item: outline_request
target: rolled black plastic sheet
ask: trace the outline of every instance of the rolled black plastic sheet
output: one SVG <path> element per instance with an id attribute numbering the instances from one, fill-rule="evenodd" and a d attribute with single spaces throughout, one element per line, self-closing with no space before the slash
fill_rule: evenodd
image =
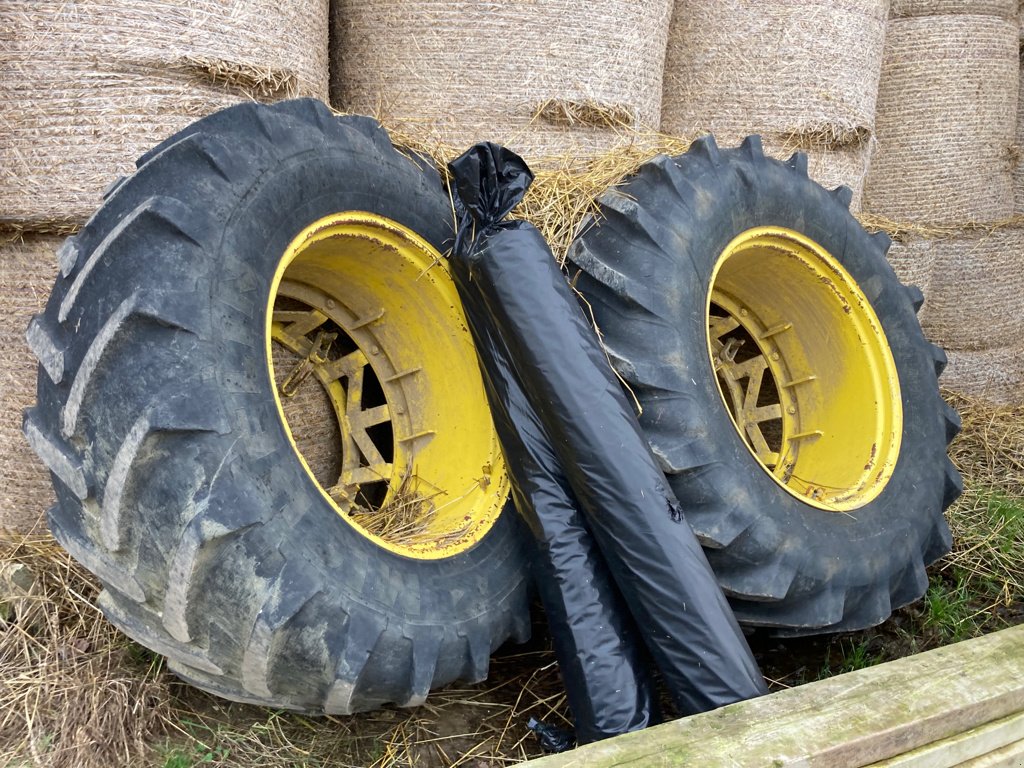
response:
<path id="1" fill-rule="evenodd" d="M 535 536 L 536 548 L 532 564 L 536 584 L 548 618 L 561 673 L 575 721 L 576 742 L 583 744 L 642 728 L 657 721 L 656 704 L 642 640 L 605 563 L 586 525 L 556 456 L 522 390 L 501 338 L 497 335 L 469 273 L 466 258 L 476 247 L 484 247 L 506 209 L 493 222 L 485 219 L 471 236 L 460 238 L 459 248 L 448 261 L 479 355 L 484 382 L 511 481 L 515 505 Z M 539 724 L 540 734 L 555 751 L 573 746 L 563 732 Z M 491 216 L 496 206 L 482 202 L 481 216 Z M 500 190 L 509 195 L 507 185 Z"/>
<path id="2" fill-rule="evenodd" d="M 683 714 L 697 713 L 767 693 L 764 680 L 696 538 L 682 519 L 682 513 L 649 449 L 641 429 L 596 337 L 538 229 L 524 222 L 507 222 L 472 248 L 465 248 L 466 240 L 493 221 L 492 211 L 507 214 L 523 196 L 533 178 L 524 162 L 512 152 L 490 144 L 479 144 L 449 165 L 468 215 L 460 222 L 457 253 L 466 261 L 471 282 L 482 298 L 490 324 L 502 338 L 524 392 L 557 455 L 561 468 L 674 700 Z"/>

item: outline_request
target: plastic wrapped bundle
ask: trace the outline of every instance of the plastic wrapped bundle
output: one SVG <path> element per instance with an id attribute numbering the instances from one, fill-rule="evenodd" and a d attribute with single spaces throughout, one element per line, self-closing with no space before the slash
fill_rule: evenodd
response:
<path id="1" fill-rule="evenodd" d="M 480 359 L 482 375 L 511 480 L 515 505 L 531 530 L 537 545 L 533 564 L 534 577 L 550 624 L 556 655 L 574 717 L 577 742 L 581 744 L 646 727 L 657 720 L 652 684 L 637 629 L 586 525 L 552 447 L 535 412 L 528 403 L 506 349 L 486 309 L 467 265 L 473 246 L 482 246 L 489 234 L 500 231 L 500 221 L 519 198 L 506 188 L 494 189 L 500 199 L 490 199 L 478 211 L 486 226 L 473 242 L 463 238 L 449 263 Z M 506 193 L 510 204 L 502 204 Z"/>
<path id="2" fill-rule="evenodd" d="M 687 715 L 766 693 L 765 683 L 697 540 L 683 520 L 681 511 L 652 456 L 636 419 L 601 348 L 539 231 L 525 222 L 511 222 L 479 239 L 470 247 L 458 247 L 493 325 L 503 338 L 530 406 L 534 408 L 589 526 L 678 708 Z M 532 178 L 522 159 L 493 144 L 478 144 L 451 165 L 458 192 L 469 213 L 459 229 L 463 238 L 487 225 L 481 214 L 503 189 L 505 213 L 526 192 Z"/>

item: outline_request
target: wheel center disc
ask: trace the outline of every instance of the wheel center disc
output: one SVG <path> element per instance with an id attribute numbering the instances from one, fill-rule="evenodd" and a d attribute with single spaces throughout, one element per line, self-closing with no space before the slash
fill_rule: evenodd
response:
<path id="1" fill-rule="evenodd" d="M 364 212 L 344 212 L 315 222 L 292 241 L 282 258 L 272 284 L 267 315 L 267 362 L 281 419 L 301 464 L 339 516 L 381 547 L 419 560 L 447 557 L 470 548 L 486 534 L 501 513 L 509 494 L 508 481 L 485 395 L 474 348 L 454 286 L 436 249 L 397 222 Z"/>
<path id="2" fill-rule="evenodd" d="M 829 511 L 844 512 L 863 506 L 881 493 L 892 474 L 899 451 L 902 428 L 902 411 L 897 371 L 882 328 L 863 292 L 838 261 L 817 243 L 790 229 L 767 227 L 749 230 L 736 237 L 724 250 L 713 271 L 706 312 L 708 351 L 722 398 L 747 448 L 776 483 L 808 504 Z"/>

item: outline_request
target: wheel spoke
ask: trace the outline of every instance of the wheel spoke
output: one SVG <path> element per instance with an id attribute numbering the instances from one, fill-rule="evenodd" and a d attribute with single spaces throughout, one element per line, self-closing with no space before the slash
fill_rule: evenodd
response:
<path id="1" fill-rule="evenodd" d="M 272 338 L 282 343 L 292 351 L 303 356 L 307 355 L 313 343 L 307 338 L 308 334 L 325 323 L 328 319 L 327 315 L 317 310 L 313 309 L 308 311 L 274 311 L 272 317 Z"/>
<path id="2" fill-rule="evenodd" d="M 730 316 L 709 316 L 709 334 L 711 338 L 717 340 L 722 336 L 739 327 L 739 322 L 734 318 Z"/>
<path id="3" fill-rule="evenodd" d="M 391 409 L 387 403 L 368 407 L 363 406 L 364 385 L 369 367 L 368 357 L 358 348 L 338 358 L 330 359 L 327 354 L 338 334 L 320 328 L 331 319 L 325 312 L 315 308 L 304 310 L 279 310 L 272 314 L 272 339 L 301 358 L 285 378 L 279 390 L 284 398 L 294 395 L 300 385 L 313 374 L 326 391 L 331 401 L 341 429 L 341 465 L 338 481 L 326 491 L 343 511 L 367 506 L 360 493 L 364 486 L 389 482 L 395 468 L 371 436 L 370 429 L 392 421 Z"/>
<path id="4" fill-rule="evenodd" d="M 332 381 L 344 378 L 351 378 L 358 372 L 362 371 L 368 364 L 368 360 L 361 350 L 357 349 L 352 352 L 335 360 L 327 361 L 321 368 L 321 373 L 324 381 Z"/>
<path id="5" fill-rule="evenodd" d="M 759 354 L 740 363 L 735 363 L 735 355 L 741 343 L 731 338 L 726 344 L 716 337 L 740 325 L 732 318 L 711 317 L 709 321 L 716 371 L 725 384 L 732 402 L 731 413 L 742 433 L 746 436 L 748 444 L 760 461 L 770 468 L 779 464 L 779 452 L 769 445 L 761 426 L 764 422 L 782 419 L 782 408 L 780 403 L 758 405 L 768 364 L 764 354 Z"/>

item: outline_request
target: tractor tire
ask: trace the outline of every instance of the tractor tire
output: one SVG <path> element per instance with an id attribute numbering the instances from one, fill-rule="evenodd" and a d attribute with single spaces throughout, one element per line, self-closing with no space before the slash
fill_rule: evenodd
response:
<path id="1" fill-rule="evenodd" d="M 785 163 L 766 157 L 756 135 L 737 148 L 720 150 L 710 136 L 698 140 L 681 157 L 658 156 L 600 199 L 600 211 L 585 224 L 567 255 L 577 288 L 600 330 L 612 364 L 640 402 L 642 427 L 741 624 L 775 628 L 775 634 L 792 635 L 859 629 L 883 622 L 893 610 L 922 596 L 928 585 L 925 566 L 949 550 L 952 540 L 943 512 L 962 490 L 961 478 L 947 457 L 947 445 L 959 429 L 959 416 L 941 400 L 937 383 L 946 355 L 924 339 L 916 315 L 923 299 L 919 290 L 901 285 L 884 257 L 891 242 L 884 233 L 868 234 L 849 213 L 850 189 L 825 190 L 807 177 L 806 157 L 800 152 Z"/>
<path id="2" fill-rule="evenodd" d="M 37 404 L 25 413 L 24 433 L 51 473 L 59 500 L 48 515 L 54 537 L 102 582 L 100 605 L 110 621 L 143 645 L 167 657 L 171 670 L 190 683 L 228 699 L 306 712 L 346 714 L 391 703 L 409 707 L 423 702 L 429 690 L 456 680 L 484 680 L 491 652 L 509 637 L 524 641 L 530 629 L 524 548 L 469 333 L 441 255 L 452 235 L 451 204 L 435 169 L 394 149 L 382 128 L 369 118 L 335 116 L 320 102 L 304 99 L 271 105 L 241 104 L 200 120 L 141 157 L 135 173 L 109 187 L 101 210 L 59 249 L 60 274 L 44 312 L 33 319 L 26 336 L 40 363 Z"/>

